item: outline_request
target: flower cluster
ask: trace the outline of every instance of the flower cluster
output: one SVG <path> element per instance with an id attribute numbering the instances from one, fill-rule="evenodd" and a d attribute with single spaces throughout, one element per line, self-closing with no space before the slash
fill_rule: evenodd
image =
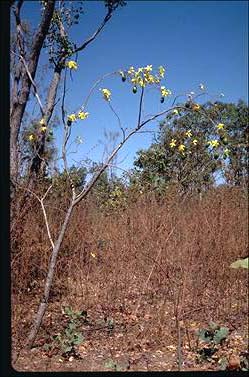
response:
<path id="1" fill-rule="evenodd" d="M 45 133 L 47 129 L 47 127 L 46 122 L 44 118 L 43 118 L 39 121 L 39 125 L 41 125 L 41 126 L 39 130 L 40 132 Z"/>
<path id="2" fill-rule="evenodd" d="M 148 85 L 159 84 L 164 77 L 165 73 L 165 69 L 163 66 L 159 66 L 157 72 L 153 74 L 153 67 L 152 65 L 148 65 L 144 67 L 140 67 L 136 69 L 132 66 L 126 71 L 121 71 L 119 72 L 122 78 L 122 81 L 126 81 L 127 78 L 131 83 L 132 83 L 135 88 L 138 86 L 144 88 Z M 166 87 L 161 87 L 161 91 L 164 90 L 163 94 L 161 95 L 166 96 L 170 94 L 170 91 L 165 88 Z"/>
<path id="3" fill-rule="evenodd" d="M 73 122 L 77 121 L 77 119 L 83 120 L 88 119 L 86 118 L 90 115 L 89 114 L 88 112 L 79 111 L 78 114 L 73 113 L 69 115 L 68 116 L 67 118 L 69 122 Z"/>
<path id="4" fill-rule="evenodd" d="M 161 96 L 163 97 L 167 97 L 167 96 L 171 95 L 171 91 L 165 88 L 165 86 L 161 86 L 160 88 L 161 92 Z"/>
<path id="5" fill-rule="evenodd" d="M 224 124 L 222 123 L 220 123 L 215 127 L 219 130 L 224 130 Z"/>
<path id="6" fill-rule="evenodd" d="M 209 145 L 214 148 L 216 148 L 220 145 L 218 140 L 216 139 L 208 141 L 208 145 Z"/>
<path id="7" fill-rule="evenodd" d="M 32 142 L 35 140 L 35 136 L 32 134 L 31 133 L 28 137 L 28 139 L 31 143 Z"/>
<path id="8" fill-rule="evenodd" d="M 111 91 L 109 89 L 105 88 L 104 89 L 100 89 L 102 93 L 103 97 L 106 101 L 110 101 L 111 97 Z"/>
<path id="9" fill-rule="evenodd" d="M 77 117 L 82 120 L 88 119 L 87 118 L 89 115 L 89 113 L 87 112 L 79 111 Z"/>
<path id="10" fill-rule="evenodd" d="M 78 67 L 76 62 L 72 60 L 71 60 L 67 62 L 66 63 L 66 67 L 68 67 L 68 68 L 73 70 L 77 70 Z"/>
<path id="11" fill-rule="evenodd" d="M 198 140 L 196 137 L 192 139 L 193 134 L 192 131 L 193 130 L 187 130 L 183 135 L 183 140 L 176 141 L 178 140 L 176 138 L 172 138 L 169 144 L 170 148 L 173 149 L 177 148 L 183 158 L 185 155 L 186 149 L 191 146 L 191 143 L 194 147 L 198 144 Z M 191 154 L 191 150 L 187 153 Z M 188 142 L 186 141 L 189 140 L 191 141 L 189 142 Z M 186 146 L 186 142 L 189 144 L 187 145 Z"/>

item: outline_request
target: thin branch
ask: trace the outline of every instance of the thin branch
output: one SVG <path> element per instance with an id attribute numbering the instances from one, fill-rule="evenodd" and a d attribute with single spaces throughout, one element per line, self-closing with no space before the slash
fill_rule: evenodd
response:
<path id="1" fill-rule="evenodd" d="M 137 126 L 139 129 L 141 119 L 142 107 L 144 92 L 144 87 L 142 87 L 142 88 L 140 99 L 139 110 L 138 121 Z"/>
<path id="2" fill-rule="evenodd" d="M 69 172 L 67 160 L 66 147 L 71 134 L 71 126 L 69 126 L 68 122 L 65 121 L 65 107 L 64 109 L 65 101 L 66 87 L 67 69 L 65 72 L 63 88 L 63 93 L 61 109 L 62 115 L 62 119 L 64 127 L 63 141 L 62 150 L 62 158 L 64 163 L 64 167 L 69 178 L 73 196 L 74 199 L 75 197 L 75 187 L 70 174 Z"/>
<path id="3" fill-rule="evenodd" d="M 43 201 L 43 200 L 44 199 L 40 200 L 40 202 L 42 209 L 44 217 L 46 227 L 48 236 L 49 239 L 53 249 L 54 249 L 54 243 L 52 239 L 49 226 L 46 212 Z"/>
<path id="4" fill-rule="evenodd" d="M 120 118 L 117 113 L 114 109 L 109 100 L 108 102 L 109 106 L 112 111 L 118 120 L 119 127 L 122 132 L 123 136 L 123 141 L 125 138 L 125 130 L 122 126 Z"/>
<path id="5" fill-rule="evenodd" d="M 80 46 L 75 48 L 73 52 L 73 54 L 78 52 L 81 51 L 86 48 L 88 44 L 89 44 L 94 40 L 104 27 L 105 25 L 109 20 L 112 16 L 112 11 L 109 10 L 107 14 L 101 24 L 95 32 Z"/>
<path id="6" fill-rule="evenodd" d="M 93 94 L 93 92 L 98 85 L 106 78 L 117 74 L 117 72 L 110 72 L 112 73 L 108 73 L 104 75 L 94 83 L 94 84 L 91 88 L 88 95 L 87 95 L 86 99 L 80 109 L 81 109 L 83 112 L 86 107 L 92 94 Z"/>
<path id="7" fill-rule="evenodd" d="M 36 85 L 34 81 L 28 68 L 28 66 L 25 60 L 22 56 L 18 54 L 13 51 L 11 51 L 11 53 L 17 56 L 21 59 L 23 63 L 29 78 L 32 84 L 34 89 L 34 93 L 37 99 L 39 105 L 43 117 L 45 114 L 45 112 L 39 96 L 38 94 Z"/>

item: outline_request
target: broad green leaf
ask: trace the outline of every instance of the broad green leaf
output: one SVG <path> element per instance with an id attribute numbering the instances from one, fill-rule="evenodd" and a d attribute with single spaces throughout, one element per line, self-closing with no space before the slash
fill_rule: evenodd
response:
<path id="1" fill-rule="evenodd" d="M 249 267 L 248 259 L 249 259 L 248 257 L 244 259 L 240 259 L 234 262 L 229 266 L 232 268 L 243 268 L 248 269 Z"/>

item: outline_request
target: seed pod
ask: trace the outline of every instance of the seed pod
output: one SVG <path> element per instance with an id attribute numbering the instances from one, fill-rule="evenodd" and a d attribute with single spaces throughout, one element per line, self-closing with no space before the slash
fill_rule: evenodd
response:
<path id="1" fill-rule="evenodd" d="M 133 92 L 134 94 L 137 93 L 137 87 L 135 85 L 133 88 Z"/>
<path id="2" fill-rule="evenodd" d="M 53 131 L 51 129 L 49 132 L 50 137 L 51 136 L 53 136 Z"/>
<path id="3" fill-rule="evenodd" d="M 161 97 L 160 102 L 163 103 L 164 103 L 164 97 Z"/>
<path id="4" fill-rule="evenodd" d="M 218 160 L 217 159 L 219 158 L 219 154 L 218 153 L 214 153 L 214 159 Z"/>
<path id="5" fill-rule="evenodd" d="M 125 82 L 126 80 L 126 76 L 122 75 L 122 82 Z"/>
<path id="6" fill-rule="evenodd" d="M 227 138 L 224 138 L 223 140 L 223 144 L 226 145 L 228 144 L 228 142 Z"/>

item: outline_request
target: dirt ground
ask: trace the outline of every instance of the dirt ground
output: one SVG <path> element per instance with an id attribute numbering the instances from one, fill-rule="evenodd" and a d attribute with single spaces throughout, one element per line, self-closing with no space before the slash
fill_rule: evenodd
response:
<path id="1" fill-rule="evenodd" d="M 58 318 L 61 326 L 66 323 L 66 319 L 55 305 L 53 314 L 48 315 L 34 346 L 30 351 L 23 351 L 19 352 L 17 347 L 13 347 L 13 354 L 19 356 L 12 366 L 15 370 L 20 371 L 174 371 L 178 370 L 178 354 L 176 340 L 174 331 L 170 330 L 159 338 L 156 327 L 151 331 L 153 320 L 149 315 L 139 315 L 135 316 L 130 313 L 117 312 L 115 316 L 115 325 L 111 328 L 107 327 L 103 318 L 96 308 L 88 313 L 89 321 L 82 324 L 82 331 L 85 340 L 70 353 L 64 354 L 57 348 L 45 350 L 43 345 L 48 343 L 48 327 L 49 323 L 53 334 L 59 331 Z M 203 327 L 203 322 L 197 320 L 198 316 L 195 321 L 182 323 L 182 363 L 181 370 L 219 370 L 221 358 L 238 358 L 241 353 L 246 353 L 248 344 L 247 325 L 242 315 L 241 319 L 236 317 L 237 328 L 231 327 L 232 317 L 227 325 L 230 331 L 229 335 L 224 344 L 218 346 L 217 352 L 211 357 L 205 360 L 198 359 L 198 350 L 202 347 L 197 342 L 196 330 Z M 169 312 L 169 324 L 172 313 Z M 53 319 L 57 320 L 56 324 Z"/>

